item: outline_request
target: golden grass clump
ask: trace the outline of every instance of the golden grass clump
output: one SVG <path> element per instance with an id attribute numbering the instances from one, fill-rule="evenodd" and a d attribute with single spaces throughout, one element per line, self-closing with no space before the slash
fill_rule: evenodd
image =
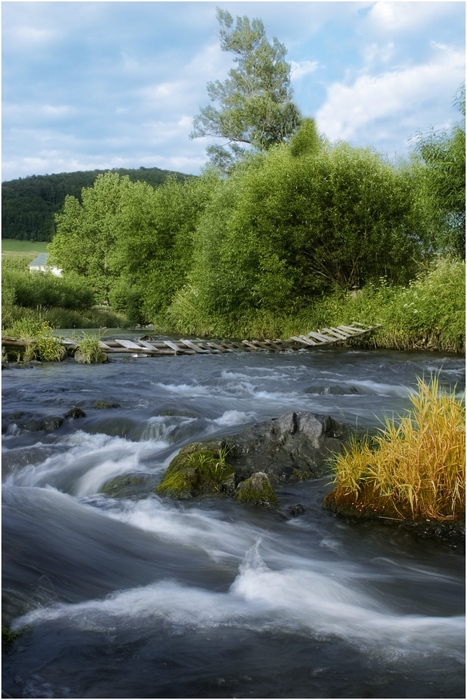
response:
<path id="1" fill-rule="evenodd" d="M 359 443 L 356 439 L 335 461 L 335 478 L 336 488 L 325 498 L 325 504 L 334 510 L 349 514 L 400 519 L 449 521 L 465 519 L 465 404 L 452 393 L 440 391 L 438 379 L 433 377 L 430 383 L 418 379 L 418 392 L 411 397 L 412 409 L 409 415 L 401 418 L 398 424 L 393 420 L 387 419 L 379 435 L 373 438 L 374 445 L 368 438 Z"/>

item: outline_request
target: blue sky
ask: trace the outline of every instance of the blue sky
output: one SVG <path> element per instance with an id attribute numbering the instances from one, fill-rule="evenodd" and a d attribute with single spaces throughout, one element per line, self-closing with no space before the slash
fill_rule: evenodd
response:
<path id="1" fill-rule="evenodd" d="M 213 140 L 189 138 L 193 118 L 208 101 L 206 82 L 225 79 L 233 64 L 231 54 L 220 51 L 215 7 L 226 9 L 233 15 L 262 18 L 269 39 L 275 36 L 287 47 L 287 59 L 291 63 L 294 98 L 303 116 L 315 117 L 319 130 L 333 142 L 342 139 L 356 146 L 370 146 L 392 158 L 410 153 L 410 140 L 419 132 L 426 133 L 431 128 L 447 130 L 461 117 L 453 106 L 454 95 L 465 79 L 465 2 L 457 2 L 105 2 L 42 2 L 2 1 L 2 181 L 37 174 L 121 167 L 155 167 L 198 174 L 206 161 L 205 148 Z"/>

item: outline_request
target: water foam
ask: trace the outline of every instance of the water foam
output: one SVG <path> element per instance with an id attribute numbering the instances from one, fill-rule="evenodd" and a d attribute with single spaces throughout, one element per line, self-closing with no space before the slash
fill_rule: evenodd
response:
<path id="1" fill-rule="evenodd" d="M 226 410 L 221 417 L 213 420 L 213 424 L 214 423 L 221 426 L 229 426 L 238 425 L 254 421 L 256 417 L 256 413 L 252 411 L 248 412 L 244 412 L 236 410 Z"/>
<path id="2" fill-rule="evenodd" d="M 76 496 L 88 496 L 98 492 L 108 479 L 133 471 L 148 471 L 141 464 L 145 457 L 168 446 L 165 441 L 149 441 L 134 443 L 120 437 L 115 437 L 104 434 L 89 434 L 82 431 L 77 431 L 64 439 L 59 444 L 68 450 L 52 455 L 40 463 L 29 465 L 9 475 L 5 481 L 5 486 L 52 486 Z"/>
<path id="3" fill-rule="evenodd" d="M 155 387 L 156 386 L 169 392 L 185 396 L 202 396 L 209 395 L 213 393 L 213 387 L 208 387 L 198 384 L 177 384 L 159 383 L 155 383 Z"/>
<path id="4" fill-rule="evenodd" d="M 237 562 L 242 559 L 244 550 L 250 547 L 258 535 L 258 529 L 240 522 L 234 523 L 224 519 L 222 512 L 211 509 L 207 511 L 198 508 L 180 509 L 155 496 L 141 501 L 122 501 L 116 504 L 114 510 L 106 510 L 108 516 L 154 534 L 166 541 L 186 545 L 205 552 L 215 561 L 229 561 L 233 559 Z"/>
<path id="5" fill-rule="evenodd" d="M 272 571 L 262 560 L 257 542 L 246 554 L 237 577 L 227 593 L 209 591 L 170 580 L 165 580 L 145 586 L 117 592 L 102 600 L 92 600 L 77 604 L 57 604 L 32 611 L 14 621 L 12 629 L 16 631 L 28 626 L 63 619 L 79 629 L 110 629 L 127 621 L 149 630 L 156 624 L 170 628 L 203 629 L 230 627 L 258 631 L 279 631 L 318 639 L 340 637 L 371 654 L 393 658 L 403 655 L 424 655 L 435 652 L 440 656 L 451 656 L 463 662 L 462 643 L 464 635 L 464 621 L 462 617 L 434 617 L 394 613 L 345 581 L 338 580 L 338 571 L 327 575 L 317 572 L 285 569 Z"/>

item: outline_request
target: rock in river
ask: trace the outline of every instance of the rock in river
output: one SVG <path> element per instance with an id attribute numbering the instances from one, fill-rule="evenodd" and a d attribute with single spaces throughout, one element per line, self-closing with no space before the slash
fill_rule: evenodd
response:
<path id="1" fill-rule="evenodd" d="M 191 444 L 183 448 L 170 464 L 159 485 L 156 489 L 157 493 L 177 498 L 189 498 L 202 495 L 234 495 L 241 500 L 248 500 L 259 505 L 277 505 L 273 487 L 284 482 L 318 478 L 330 472 L 329 458 L 334 454 L 341 451 L 350 434 L 349 428 L 330 417 L 309 412 L 290 412 L 279 417 L 256 424 L 235 435 Z"/>

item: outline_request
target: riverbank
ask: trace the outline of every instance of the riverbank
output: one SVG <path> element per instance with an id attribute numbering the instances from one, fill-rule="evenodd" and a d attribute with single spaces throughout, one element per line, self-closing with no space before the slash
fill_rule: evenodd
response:
<path id="1" fill-rule="evenodd" d="M 166 314 L 154 322 L 155 331 L 174 334 L 187 333 L 204 337 L 220 337 L 269 339 L 290 337 L 308 332 L 310 328 L 320 328 L 358 322 L 368 326 L 381 325 L 368 339 L 351 341 L 354 345 L 377 349 L 438 351 L 465 354 L 465 262 L 456 259 L 438 258 L 420 270 L 418 276 L 406 287 L 389 286 L 383 277 L 376 283 L 370 283 L 360 290 L 345 291 L 337 289 L 331 294 L 314 299 L 306 308 L 298 309 L 291 308 L 278 313 L 264 312 L 259 309 L 244 310 L 229 317 L 204 317 L 193 302 L 182 292 L 178 294 Z"/>
<path id="2" fill-rule="evenodd" d="M 350 346 L 366 348 L 398 350 L 423 350 L 465 354 L 465 265 L 464 261 L 439 258 L 423 269 L 408 287 L 387 286 L 384 278 L 361 289 L 348 292 L 336 289 L 332 294 L 317 298 L 304 308 L 298 310 L 293 308 L 274 314 L 255 309 L 244 309 L 235 316 L 203 317 L 195 305 L 188 303 L 183 292 L 178 294 L 166 313 L 156 318 L 150 328 L 153 333 L 187 337 L 275 340 L 306 334 L 312 329 L 360 323 L 366 326 L 380 326 L 367 338 L 357 338 L 348 342 Z M 14 303 L 15 299 L 8 287 L 4 292 L 2 323 L 3 334 L 17 337 L 17 328 L 33 329 L 46 324 L 52 328 L 94 328 L 129 327 L 125 318 L 108 307 L 94 307 L 88 312 L 49 308 L 42 306 L 38 309 L 24 308 Z"/>

